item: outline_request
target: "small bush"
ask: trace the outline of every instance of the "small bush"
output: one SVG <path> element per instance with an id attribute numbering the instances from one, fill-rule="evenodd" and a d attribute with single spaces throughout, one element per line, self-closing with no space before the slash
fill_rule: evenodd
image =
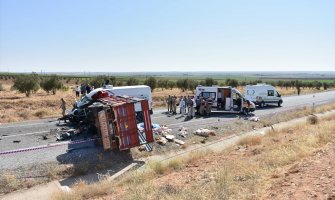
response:
<path id="1" fill-rule="evenodd" d="M 152 161 L 154 162 L 150 162 L 149 165 L 152 170 L 157 174 L 165 174 L 163 173 L 167 170 L 167 166 L 158 161 Z"/>
<path id="2" fill-rule="evenodd" d="M 8 172 L 3 174 L 0 177 L 0 193 L 7 193 L 14 190 L 18 189 L 19 185 L 19 183 L 15 175 L 11 173 Z"/>
<path id="3" fill-rule="evenodd" d="M 40 110 L 36 112 L 35 111 L 34 116 L 41 118 L 42 118 L 48 115 L 48 112 L 45 110 Z"/>
<path id="4" fill-rule="evenodd" d="M 175 170 L 177 170 L 181 168 L 182 166 L 182 161 L 178 159 L 173 159 L 175 160 L 170 161 L 168 165 L 169 167 Z"/>
<path id="5" fill-rule="evenodd" d="M 28 119 L 30 116 L 29 112 L 25 111 L 21 111 L 17 113 L 19 117 L 24 119 Z"/>
<path id="6" fill-rule="evenodd" d="M 245 145 L 249 145 L 253 146 L 254 145 L 258 145 L 262 143 L 262 137 L 260 136 L 249 136 L 251 137 L 246 137 L 241 139 L 237 144 L 242 146 Z"/>
<path id="7" fill-rule="evenodd" d="M 307 122 L 312 125 L 314 125 L 318 123 L 318 117 L 314 115 L 312 115 L 307 118 Z"/>

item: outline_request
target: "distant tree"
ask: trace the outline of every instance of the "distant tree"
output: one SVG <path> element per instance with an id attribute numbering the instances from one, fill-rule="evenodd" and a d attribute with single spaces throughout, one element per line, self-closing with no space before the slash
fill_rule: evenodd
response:
<path id="1" fill-rule="evenodd" d="M 247 84 L 247 82 L 245 81 L 241 81 L 240 84 L 242 86 L 246 86 Z"/>
<path id="2" fill-rule="evenodd" d="M 301 82 L 297 80 L 296 80 L 294 84 L 297 90 L 297 94 L 300 95 L 301 90 L 300 86 L 301 88 Z"/>
<path id="3" fill-rule="evenodd" d="M 151 89 L 152 92 L 156 87 L 157 85 L 157 81 L 156 78 L 152 77 L 148 77 L 145 81 L 144 84 L 149 86 Z"/>
<path id="4" fill-rule="evenodd" d="M 313 82 L 308 81 L 310 82 L 307 83 L 307 87 L 310 89 L 311 89 L 315 86 L 313 86 Z"/>
<path id="5" fill-rule="evenodd" d="M 72 77 L 68 77 L 66 80 L 66 83 L 69 83 L 72 79 Z"/>
<path id="6" fill-rule="evenodd" d="M 21 75 L 17 76 L 12 87 L 13 89 L 17 90 L 22 93 L 25 93 L 28 98 L 31 94 L 31 92 L 35 90 L 35 91 L 39 89 L 40 86 L 39 85 L 40 80 L 38 74 L 34 73 L 27 75 Z"/>
<path id="7" fill-rule="evenodd" d="M 135 78 L 131 77 L 126 81 L 126 85 L 130 86 L 135 85 L 139 85 L 139 80 Z"/>
<path id="8" fill-rule="evenodd" d="M 226 81 L 225 81 L 227 86 L 237 87 L 239 84 L 238 80 L 234 79 L 228 79 L 230 78 L 226 79 Z"/>
<path id="9" fill-rule="evenodd" d="M 329 88 L 329 84 L 327 82 L 323 82 L 323 86 L 324 90 L 327 90 Z"/>
<path id="10" fill-rule="evenodd" d="M 4 89 L 2 83 L 0 83 L 0 91 L 4 91 Z"/>
<path id="11" fill-rule="evenodd" d="M 163 89 L 161 90 L 166 89 L 168 88 L 168 80 L 164 79 L 159 79 L 157 83 L 157 87 Z"/>
<path id="12" fill-rule="evenodd" d="M 54 96 L 55 95 L 57 90 L 61 89 L 63 85 L 60 80 L 60 78 L 56 75 L 51 75 L 51 76 L 43 78 L 40 84 L 41 88 L 47 92 L 49 94 L 51 90 Z"/>
<path id="13" fill-rule="evenodd" d="M 183 92 L 188 89 L 188 83 L 189 83 L 187 78 L 183 79 L 179 79 L 176 84 L 178 88 L 182 90 Z"/>
<path id="14" fill-rule="evenodd" d="M 284 85 L 286 89 L 287 91 L 288 89 L 291 85 L 291 82 L 290 81 L 286 81 L 285 80 Z"/>
<path id="15" fill-rule="evenodd" d="M 124 86 L 125 85 L 124 81 L 120 80 L 119 81 L 115 81 L 115 85 L 118 86 Z"/>
<path id="16" fill-rule="evenodd" d="M 217 85 L 218 82 L 216 81 L 212 78 L 207 77 L 205 80 L 205 86 L 208 86 Z"/>
<path id="17" fill-rule="evenodd" d="M 115 76 L 109 76 L 106 80 L 108 79 L 109 80 L 109 84 L 112 85 L 117 85 L 117 81 Z M 122 84 L 123 86 L 123 83 Z"/>
<path id="18" fill-rule="evenodd" d="M 176 86 L 176 82 L 169 80 L 167 83 L 167 87 L 171 90 Z"/>
<path id="19" fill-rule="evenodd" d="M 91 86 L 94 86 L 94 88 L 99 88 L 103 86 L 107 79 L 108 81 L 109 79 L 109 77 L 101 75 L 97 76 L 89 80 L 88 81 Z"/>
<path id="20" fill-rule="evenodd" d="M 199 82 L 195 80 L 191 79 L 189 79 L 188 82 L 188 90 L 192 90 L 190 91 L 194 92 L 196 88 L 199 84 Z"/>
<path id="21" fill-rule="evenodd" d="M 322 85 L 322 83 L 318 81 L 314 81 L 313 84 L 313 85 L 317 90 L 321 90 L 320 89 Z"/>
<path id="22" fill-rule="evenodd" d="M 278 86 L 282 89 L 284 86 L 284 81 L 280 80 L 277 82 L 277 86 Z"/>

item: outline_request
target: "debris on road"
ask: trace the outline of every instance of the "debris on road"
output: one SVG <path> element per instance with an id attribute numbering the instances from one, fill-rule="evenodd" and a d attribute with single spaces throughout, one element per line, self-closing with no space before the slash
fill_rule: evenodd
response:
<path id="1" fill-rule="evenodd" d="M 164 135 L 162 136 L 169 134 L 172 130 L 173 129 L 169 129 L 166 125 L 164 125 L 159 128 L 160 129 L 153 130 L 156 135 Z"/>
<path id="2" fill-rule="evenodd" d="M 255 121 L 255 122 L 259 121 L 259 118 L 254 116 L 255 117 L 251 117 L 247 120 L 251 121 Z"/>
<path id="3" fill-rule="evenodd" d="M 146 145 L 144 144 L 138 147 L 139 152 L 140 151 L 145 151 L 146 149 Z"/>
<path id="4" fill-rule="evenodd" d="M 48 139 L 47 135 L 43 135 L 42 138 L 43 140 L 47 140 Z"/>
<path id="5" fill-rule="evenodd" d="M 165 138 L 169 141 L 173 141 L 175 138 L 175 136 L 173 135 L 165 135 Z"/>
<path id="6" fill-rule="evenodd" d="M 186 143 L 183 141 L 178 139 L 174 139 L 174 141 L 175 143 L 180 145 L 184 145 Z"/>
<path id="7" fill-rule="evenodd" d="M 156 138 L 156 142 L 161 145 L 165 145 L 168 141 L 165 137 L 158 137 L 160 138 Z"/>
<path id="8" fill-rule="evenodd" d="M 214 130 L 212 130 L 200 128 L 201 129 L 197 129 L 194 133 L 196 135 L 204 137 L 215 136 L 216 134 Z"/>
<path id="9" fill-rule="evenodd" d="M 75 129 L 59 128 L 55 129 L 52 129 L 50 130 L 50 134 L 56 135 L 55 136 L 57 140 L 57 141 L 61 141 L 69 139 L 79 134 L 80 132 L 79 130 Z M 43 140 L 49 139 L 45 136 L 43 136 Z"/>
<path id="10" fill-rule="evenodd" d="M 187 128 L 183 127 L 179 129 L 179 131 L 178 135 L 182 137 L 186 137 L 187 133 Z"/>
<path id="11" fill-rule="evenodd" d="M 20 143 L 22 141 L 20 140 L 14 140 L 13 143 Z"/>

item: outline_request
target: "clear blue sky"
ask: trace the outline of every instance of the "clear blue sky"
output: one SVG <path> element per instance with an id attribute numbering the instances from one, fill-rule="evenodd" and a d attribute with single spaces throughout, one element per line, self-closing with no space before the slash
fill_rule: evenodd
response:
<path id="1" fill-rule="evenodd" d="M 28 72 L 32 71 L 61 72 L 97 72 L 106 71 L 110 72 L 147 71 L 286 71 L 312 71 L 316 70 L 335 71 L 335 0 L 211 0 L 207 1 L 189 0 L 79 0 L 0 0 L 0 71 L 19 71 Z"/>

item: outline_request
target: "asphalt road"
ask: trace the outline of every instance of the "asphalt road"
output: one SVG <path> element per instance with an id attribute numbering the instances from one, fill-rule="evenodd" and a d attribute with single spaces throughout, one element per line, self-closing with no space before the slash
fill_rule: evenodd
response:
<path id="1" fill-rule="evenodd" d="M 75 138 L 71 141 L 61 142 L 57 142 L 55 136 L 50 134 L 50 129 L 62 128 L 62 124 L 59 125 L 58 121 L 54 119 L 38 120 L 7 124 L 0 125 L 0 169 L 12 168 L 39 163 L 52 162 L 57 161 L 61 163 L 74 163 L 79 164 L 85 161 L 99 159 L 97 154 L 102 152 L 102 148 L 97 148 L 92 141 L 87 140 L 85 137 Z M 203 117 L 196 118 L 186 121 L 185 116 L 177 115 L 172 115 L 166 114 L 164 110 L 156 110 L 152 118 L 152 123 L 164 124 L 175 130 L 182 126 L 187 127 L 192 130 L 211 124 L 221 125 L 219 123 L 226 123 L 237 118 L 237 114 L 215 113 L 210 117 L 203 118 Z M 305 106 L 310 107 L 331 102 L 335 102 L 335 91 L 330 91 L 313 94 L 295 96 L 283 97 L 283 102 L 282 107 L 273 106 L 262 109 L 258 109 L 253 113 L 257 116 L 263 116 L 295 109 L 300 108 Z M 8 154 L 2 154 L 3 152 L 16 150 L 25 148 L 35 149 L 37 150 L 24 151 Z M 46 140 L 41 136 L 47 136 Z M 79 144 L 71 144 L 79 141 Z"/>

